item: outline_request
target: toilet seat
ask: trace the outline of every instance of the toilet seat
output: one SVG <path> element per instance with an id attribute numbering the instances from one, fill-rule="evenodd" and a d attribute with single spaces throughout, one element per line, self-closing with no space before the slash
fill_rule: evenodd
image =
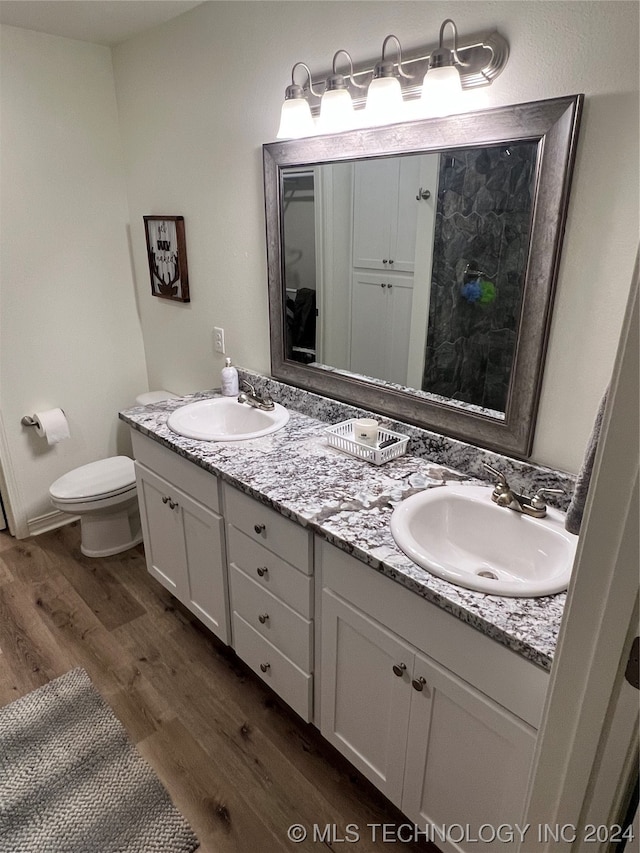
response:
<path id="1" fill-rule="evenodd" d="M 93 462 L 70 471 L 55 481 L 49 489 L 50 497 L 60 504 L 86 503 L 103 500 L 135 492 L 136 487 L 134 463 L 129 457 L 117 456 Z"/>

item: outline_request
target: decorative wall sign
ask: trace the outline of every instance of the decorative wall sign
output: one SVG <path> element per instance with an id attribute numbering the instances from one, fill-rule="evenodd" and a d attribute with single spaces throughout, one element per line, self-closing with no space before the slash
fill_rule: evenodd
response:
<path id="1" fill-rule="evenodd" d="M 144 216 L 145 229 L 151 282 L 152 295 L 171 300 L 183 302 L 190 302 L 189 291 L 184 220 L 183 216 Z"/>

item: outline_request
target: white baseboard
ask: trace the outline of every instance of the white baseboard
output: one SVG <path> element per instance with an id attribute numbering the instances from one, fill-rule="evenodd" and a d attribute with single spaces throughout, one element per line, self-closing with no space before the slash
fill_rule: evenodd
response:
<path id="1" fill-rule="evenodd" d="M 35 536 L 58 528 L 79 520 L 79 516 L 66 513 L 56 510 L 50 512 L 32 519 L 28 520 L 28 536 Z"/>

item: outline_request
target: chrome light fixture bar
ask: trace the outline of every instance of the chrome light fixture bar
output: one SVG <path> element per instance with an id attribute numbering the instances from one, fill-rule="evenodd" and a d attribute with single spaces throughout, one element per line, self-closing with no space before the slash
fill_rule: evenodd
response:
<path id="1" fill-rule="evenodd" d="M 380 59 L 355 66 L 346 50 L 339 50 L 334 57 L 332 70 L 313 77 L 305 63 L 295 63 L 293 70 L 303 65 L 309 74 L 308 86 L 296 88 L 295 96 L 288 93 L 294 88 L 292 71 L 292 86 L 287 87 L 287 97 L 307 100 L 312 116 L 319 116 L 322 93 L 337 90 L 351 96 L 353 108 L 358 114 L 358 127 L 432 115 L 443 115 L 442 107 L 433 106 L 433 102 L 438 99 L 427 94 L 429 89 L 436 90 L 438 86 L 444 96 L 445 78 L 449 78 L 447 85 L 458 84 L 453 72 L 457 74 L 462 91 L 490 85 L 506 66 L 509 55 L 509 44 L 497 31 L 460 38 L 453 19 L 446 19 L 441 25 L 438 45 L 430 48 L 424 47 L 404 52 L 396 35 L 390 35 L 385 38 Z M 420 99 L 420 104 L 411 115 L 400 117 L 389 114 L 383 120 L 367 117 L 369 95 L 377 89 L 398 92 L 399 87 L 403 104 Z M 351 73 L 343 75 L 336 72 L 336 60 L 339 54 L 347 55 Z M 395 40 L 398 57 L 393 62 L 386 57 L 386 49 L 390 40 Z M 315 128 L 314 133 L 333 132 L 350 127 L 322 127 L 321 121 Z M 452 47 L 447 47 L 444 43 L 447 24 L 453 31 Z M 292 138 L 279 132 L 277 138 Z M 298 135 L 313 135 L 306 130 Z"/>

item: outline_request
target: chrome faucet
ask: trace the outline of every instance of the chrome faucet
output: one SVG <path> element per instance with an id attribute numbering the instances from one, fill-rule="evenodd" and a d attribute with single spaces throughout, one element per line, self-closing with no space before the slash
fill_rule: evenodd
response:
<path id="1" fill-rule="evenodd" d="M 504 474 L 485 462 L 484 466 L 495 476 L 495 484 L 490 498 L 499 506 L 511 509 L 511 510 L 537 518 L 543 518 L 547 512 L 547 505 L 542 497 L 548 494 L 563 494 L 563 489 L 539 488 L 532 497 L 518 494 L 511 489 Z"/>
<path id="2" fill-rule="evenodd" d="M 270 411 L 274 409 L 274 402 L 268 395 L 264 396 L 257 393 L 253 385 L 245 380 L 241 380 L 241 387 L 242 389 L 237 399 L 239 403 L 246 403 L 253 407 L 266 411 Z"/>

